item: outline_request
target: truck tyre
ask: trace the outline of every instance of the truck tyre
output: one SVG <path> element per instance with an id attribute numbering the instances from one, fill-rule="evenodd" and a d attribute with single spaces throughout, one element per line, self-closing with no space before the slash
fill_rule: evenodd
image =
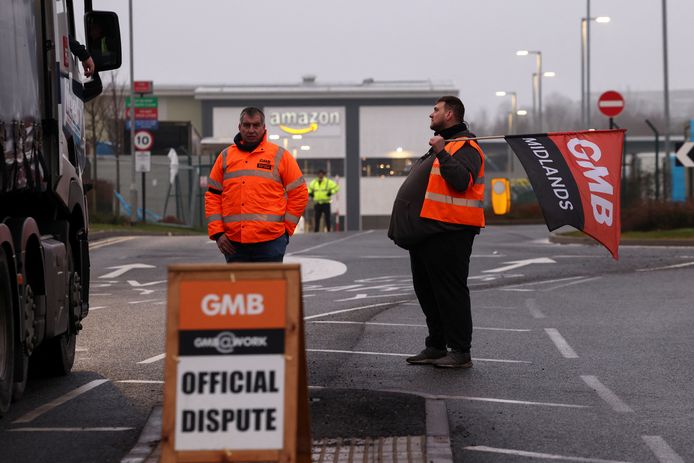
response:
<path id="1" fill-rule="evenodd" d="M 21 377 L 15 374 L 13 388 L 12 401 L 15 402 L 19 400 L 23 397 L 26 387 L 28 378 L 29 360 L 34 337 L 34 314 L 36 309 L 32 290 L 30 284 L 24 285 L 23 304 L 23 312 L 25 332 L 20 334 L 19 338 L 16 343 L 17 348 L 15 362 L 22 362 L 23 366 L 22 370 L 24 373 Z"/>
<path id="2" fill-rule="evenodd" d="M 8 410 L 11 402 L 12 396 L 15 348 L 13 319 L 12 291 L 8 261 L 4 252 L 0 249 L 0 417 L 4 415 Z"/>

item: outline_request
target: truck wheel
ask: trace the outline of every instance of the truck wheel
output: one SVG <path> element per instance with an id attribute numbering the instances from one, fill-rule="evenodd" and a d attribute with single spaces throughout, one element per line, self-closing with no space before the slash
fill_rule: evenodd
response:
<path id="1" fill-rule="evenodd" d="M 14 365 L 14 348 L 13 309 L 12 304 L 10 274 L 7 258 L 4 252 L 0 250 L 0 416 L 3 416 L 8 410 L 11 402 L 12 396 Z"/>
<path id="2" fill-rule="evenodd" d="M 34 299 L 33 292 L 30 285 L 26 284 L 24 287 L 23 302 L 23 311 L 25 332 L 21 334 L 21 338 L 17 340 L 17 355 L 14 361 L 23 362 L 23 376 L 14 378 L 12 401 L 15 402 L 19 400 L 23 397 L 27 384 L 29 365 L 29 358 L 33 345 L 33 340 L 35 335 L 34 328 L 34 314 L 36 309 Z"/>

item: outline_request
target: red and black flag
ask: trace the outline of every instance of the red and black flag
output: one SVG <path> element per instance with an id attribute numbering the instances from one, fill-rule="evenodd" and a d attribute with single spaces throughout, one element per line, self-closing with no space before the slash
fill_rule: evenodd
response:
<path id="1" fill-rule="evenodd" d="M 620 222 L 620 190 L 622 153 L 625 130 L 620 130 L 569 132 L 505 136 L 506 140 L 522 163 L 537 197 L 548 227 L 552 231 L 564 225 L 570 225 L 584 232 L 605 246 L 617 260 L 621 229 Z"/>

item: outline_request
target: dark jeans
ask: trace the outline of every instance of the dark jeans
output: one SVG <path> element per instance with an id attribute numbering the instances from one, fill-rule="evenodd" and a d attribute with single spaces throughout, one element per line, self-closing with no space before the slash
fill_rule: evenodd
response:
<path id="1" fill-rule="evenodd" d="M 325 222 L 328 233 L 331 231 L 331 206 L 329 202 L 324 204 L 314 204 L 314 232 L 318 232 L 320 229 L 320 221 L 321 215 L 325 215 Z"/>
<path id="2" fill-rule="evenodd" d="M 468 353 L 471 347 L 472 323 L 470 298 L 467 283 L 470 256 L 475 233 L 466 231 L 436 234 L 410 250 L 410 260 L 415 292 L 426 319 L 429 334 L 425 342 L 425 346 L 443 349 L 447 346 L 454 350 Z"/>
<path id="3" fill-rule="evenodd" d="M 282 262 L 290 236 L 286 233 L 274 240 L 256 243 L 245 243 L 231 242 L 235 249 L 234 254 L 225 254 L 226 263 L 241 262 Z"/>

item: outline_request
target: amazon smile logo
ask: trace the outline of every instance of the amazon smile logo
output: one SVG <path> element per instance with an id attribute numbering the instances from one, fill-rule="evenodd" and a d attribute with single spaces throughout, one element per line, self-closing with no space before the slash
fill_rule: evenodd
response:
<path id="1" fill-rule="evenodd" d="M 284 132 L 293 135 L 302 135 L 318 131 L 320 126 L 337 125 L 339 126 L 341 122 L 341 116 L 339 112 L 335 111 L 288 111 L 284 112 L 271 112 L 269 119 L 269 124 L 277 127 Z"/>

